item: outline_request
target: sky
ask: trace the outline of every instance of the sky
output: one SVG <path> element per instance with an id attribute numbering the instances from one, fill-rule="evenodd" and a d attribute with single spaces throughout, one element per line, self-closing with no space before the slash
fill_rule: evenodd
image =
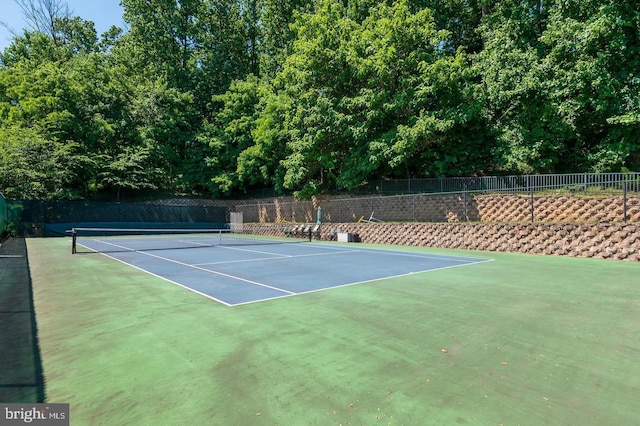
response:
<path id="1" fill-rule="evenodd" d="M 125 27 L 122 17 L 124 11 L 120 4 L 120 0 L 65 0 L 73 16 L 78 16 L 83 19 L 94 22 L 96 30 L 99 36 L 113 25 L 123 28 Z M 24 19 L 22 10 L 14 0 L 0 0 L 0 20 L 6 24 L 18 34 L 22 34 L 22 30 L 27 24 Z M 11 42 L 12 38 L 11 34 L 7 29 L 0 25 L 0 51 L 4 50 Z"/>

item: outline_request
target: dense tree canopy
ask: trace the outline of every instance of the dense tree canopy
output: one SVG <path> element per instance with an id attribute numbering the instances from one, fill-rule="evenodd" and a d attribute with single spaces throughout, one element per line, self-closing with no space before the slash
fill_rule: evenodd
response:
<path id="1" fill-rule="evenodd" d="M 46 25 L 38 25 L 36 15 L 25 17 L 33 22 L 0 55 L 0 189 L 6 196 L 67 199 L 148 189 L 220 196 L 263 187 L 296 192 L 301 198 L 331 189 L 355 189 L 375 179 L 467 175 L 620 171 L 640 168 L 640 10 L 634 3 L 615 0 L 387 0 L 123 0 L 127 30 L 114 28 L 99 36 L 91 22 L 70 14 L 62 0 L 53 0 Z"/>

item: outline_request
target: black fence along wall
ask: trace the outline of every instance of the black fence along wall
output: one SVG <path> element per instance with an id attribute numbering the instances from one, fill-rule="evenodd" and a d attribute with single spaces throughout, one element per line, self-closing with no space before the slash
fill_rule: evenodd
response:
<path id="1" fill-rule="evenodd" d="M 445 194 L 420 194 L 396 196 L 359 197 L 334 199 L 325 197 L 309 201 L 279 200 L 254 204 L 240 204 L 235 206 L 235 210 L 243 213 L 245 222 L 263 223 L 304 222 L 316 222 L 318 206 L 322 208 L 322 218 L 324 223 L 370 222 L 416 222 L 449 223 L 597 223 L 605 222 L 628 223 L 640 223 L 640 196 L 634 194 L 597 196 L 578 195 L 571 193 L 552 195 L 542 193 L 520 194 L 490 194 L 465 192 Z"/>

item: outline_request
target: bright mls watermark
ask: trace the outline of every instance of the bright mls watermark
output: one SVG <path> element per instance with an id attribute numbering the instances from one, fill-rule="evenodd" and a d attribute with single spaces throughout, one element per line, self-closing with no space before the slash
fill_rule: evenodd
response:
<path id="1" fill-rule="evenodd" d="M 26 424 L 44 426 L 69 426 L 69 404 L 57 403 L 0 403 L 0 426 L 19 425 L 24 425 Z"/>

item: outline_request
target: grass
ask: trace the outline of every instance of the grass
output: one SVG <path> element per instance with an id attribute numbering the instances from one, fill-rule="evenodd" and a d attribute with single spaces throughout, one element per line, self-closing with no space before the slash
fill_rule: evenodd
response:
<path id="1" fill-rule="evenodd" d="M 108 424 L 165 425 L 226 424 L 259 425 L 590 424 L 633 424 L 640 416 L 637 396 L 640 389 L 638 317 L 640 295 L 638 263 L 512 254 L 395 247 L 402 250 L 495 258 L 493 262 L 408 276 L 278 300 L 230 308 L 97 254 L 71 256 L 68 239 L 29 239 L 28 248 L 40 349 L 47 402 L 70 402 L 72 425 Z"/>

